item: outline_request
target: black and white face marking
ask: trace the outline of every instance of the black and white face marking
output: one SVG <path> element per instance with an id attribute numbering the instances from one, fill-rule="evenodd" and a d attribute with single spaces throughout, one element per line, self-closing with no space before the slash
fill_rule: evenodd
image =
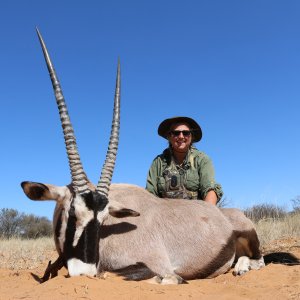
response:
<path id="1" fill-rule="evenodd" d="M 56 244 L 59 254 L 67 265 L 70 276 L 74 276 L 83 274 L 90 275 L 96 275 L 99 258 L 100 227 L 105 219 L 109 215 L 116 218 L 136 217 L 140 216 L 140 213 L 132 209 L 117 205 L 116 203 L 108 205 L 109 203 L 107 198 L 97 192 L 90 191 L 84 194 L 74 194 L 73 186 L 58 186 L 34 182 L 26 181 L 21 183 L 24 192 L 30 199 L 42 201 L 45 200 L 54 200 L 57 202 L 53 221 L 55 225 L 54 231 Z"/>
<path id="2" fill-rule="evenodd" d="M 82 195 L 78 194 L 72 199 L 69 207 L 61 217 L 61 221 L 57 224 L 60 228 L 57 227 L 55 231 L 57 236 L 60 240 L 61 249 L 65 258 L 70 276 L 85 275 L 95 276 L 97 273 L 97 266 L 99 259 L 99 251 L 100 225 L 103 221 L 104 217 L 108 214 L 108 207 L 107 209 L 108 200 L 105 196 L 98 194 L 100 193 L 90 191 L 89 193 Z"/>

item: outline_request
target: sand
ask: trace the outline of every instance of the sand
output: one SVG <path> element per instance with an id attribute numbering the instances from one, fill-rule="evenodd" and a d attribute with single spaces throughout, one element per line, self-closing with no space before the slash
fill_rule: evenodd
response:
<path id="1" fill-rule="evenodd" d="M 242 276 L 236 277 L 230 272 L 212 279 L 190 280 L 187 284 L 166 286 L 156 285 L 143 281 L 138 282 L 125 280 L 111 273 L 107 273 L 104 279 L 87 277 L 85 276 L 69 278 L 66 269 L 60 270 L 58 276 L 42 284 L 37 281 L 37 277 L 42 277 L 48 261 L 33 270 L 16 270 L 0 269 L 0 300 L 17 299 L 117 299 L 141 299 L 145 300 L 164 299 L 245 299 L 300 299 L 300 264 L 295 261 L 300 258 L 300 239 L 288 239 L 280 241 L 276 241 L 264 249 L 265 257 L 268 263 L 263 269 L 251 271 Z M 57 255 L 54 251 L 49 259 L 55 259 Z"/>

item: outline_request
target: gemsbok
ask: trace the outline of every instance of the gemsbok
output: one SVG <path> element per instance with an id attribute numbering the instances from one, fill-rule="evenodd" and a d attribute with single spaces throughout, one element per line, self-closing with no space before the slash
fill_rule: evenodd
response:
<path id="1" fill-rule="evenodd" d="M 111 134 L 105 161 L 99 181 L 96 187 L 89 181 L 84 171 L 79 155 L 75 137 L 59 81 L 42 37 L 37 28 L 39 39 L 53 86 L 61 121 L 72 180 L 69 185 L 61 186 L 25 181 L 21 185 L 26 195 L 33 200 L 56 200 L 53 222 L 55 243 L 59 256 L 57 265 L 65 264 L 70 276 L 83 275 L 96 276 L 105 271 L 115 272 L 131 280 L 140 280 L 152 278 L 154 282 L 164 284 L 178 284 L 190 279 L 215 277 L 228 271 L 235 263 L 234 274 L 240 275 L 252 269 L 258 269 L 265 265 L 259 249 L 259 241 L 253 225 L 238 209 L 222 209 L 200 200 L 160 199 L 151 194 L 143 188 L 128 184 L 111 184 L 119 140 L 120 110 L 120 63 L 118 63 Z"/>

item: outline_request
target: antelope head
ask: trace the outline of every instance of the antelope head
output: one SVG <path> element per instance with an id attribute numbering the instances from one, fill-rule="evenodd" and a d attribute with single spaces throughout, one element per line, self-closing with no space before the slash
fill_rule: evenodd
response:
<path id="1" fill-rule="evenodd" d="M 70 276 L 85 274 L 88 275 L 97 275 L 97 264 L 99 260 L 99 250 L 100 226 L 109 214 L 118 218 L 132 216 L 138 216 L 138 213 L 129 209 L 110 206 L 108 195 L 114 168 L 118 146 L 120 121 L 120 62 L 118 62 L 111 134 L 105 162 L 102 168 L 101 175 L 96 188 L 89 181 L 84 170 L 81 162 L 73 129 L 61 87 L 44 41 L 40 33 L 37 28 L 38 36 L 52 83 L 61 121 L 72 180 L 70 185 L 64 186 L 58 186 L 34 182 L 25 181 L 21 183 L 24 192 L 31 200 L 56 200 L 56 206 L 54 220 L 54 231 L 57 249 L 60 255 L 62 255 L 67 265 Z"/>

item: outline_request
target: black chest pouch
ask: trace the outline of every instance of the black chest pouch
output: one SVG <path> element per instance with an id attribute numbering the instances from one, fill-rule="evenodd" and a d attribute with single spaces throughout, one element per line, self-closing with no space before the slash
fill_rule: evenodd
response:
<path id="1" fill-rule="evenodd" d="M 185 170 L 181 169 L 166 169 L 163 173 L 163 174 L 165 181 L 165 189 L 163 197 L 168 198 L 177 198 L 186 199 L 188 198 L 184 184 L 185 182 Z"/>

